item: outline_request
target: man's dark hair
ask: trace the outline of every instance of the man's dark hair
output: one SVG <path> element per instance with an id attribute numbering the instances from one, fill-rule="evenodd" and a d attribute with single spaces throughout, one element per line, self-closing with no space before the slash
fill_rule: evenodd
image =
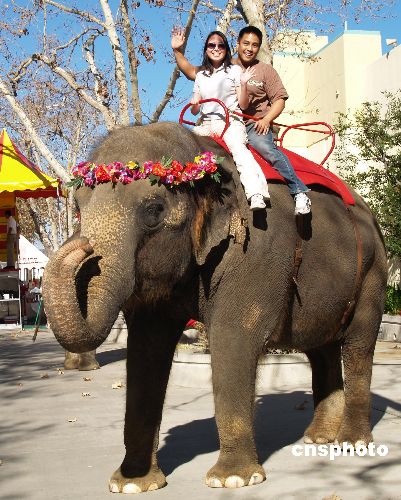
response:
<path id="1" fill-rule="evenodd" d="M 203 54 L 202 69 L 208 73 L 209 75 L 213 73 L 214 69 L 213 65 L 210 62 L 207 53 L 207 45 L 210 38 L 214 35 L 218 35 L 222 40 L 225 46 L 226 52 L 225 59 L 224 57 L 223 64 L 226 72 L 227 67 L 232 66 L 231 59 L 232 57 L 230 48 L 226 36 L 222 32 L 218 31 L 211 31 L 208 35 L 204 45 Z"/>
<path id="2" fill-rule="evenodd" d="M 262 44 L 263 36 L 263 35 L 260 29 L 254 26 L 250 25 L 245 27 L 240 30 L 238 37 L 238 43 L 244 35 L 253 33 L 254 34 L 259 38 L 259 43 Z"/>
<path id="3" fill-rule="evenodd" d="M 11 217 L 11 211 L 10 210 L 6 210 L 5 213 L 5 215 L 9 217 L 10 215 Z"/>

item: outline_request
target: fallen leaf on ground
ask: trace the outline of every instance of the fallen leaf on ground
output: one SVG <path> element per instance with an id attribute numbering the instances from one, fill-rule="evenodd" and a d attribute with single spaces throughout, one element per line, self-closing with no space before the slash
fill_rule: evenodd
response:
<path id="1" fill-rule="evenodd" d="M 74 418 L 70 418 L 69 417 L 68 422 L 76 422 L 77 420 L 77 418 L 75 417 Z"/>
<path id="2" fill-rule="evenodd" d="M 120 381 L 116 382 L 112 384 L 112 389 L 118 389 L 124 387 L 124 384 Z"/>
<path id="3" fill-rule="evenodd" d="M 46 372 L 44 375 L 43 373 L 40 377 L 41 379 L 45 379 L 49 378 L 49 376 Z"/>
<path id="4" fill-rule="evenodd" d="M 325 497 L 321 500 L 342 500 L 341 497 L 338 496 L 334 494 L 327 497 Z"/>
<path id="5" fill-rule="evenodd" d="M 64 372 L 61 368 L 57 368 L 57 371 L 59 375 L 63 375 L 64 373 Z"/>
<path id="6" fill-rule="evenodd" d="M 90 396 L 90 393 L 88 392 L 83 392 L 82 395 L 84 397 Z"/>
<path id="7" fill-rule="evenodd" d="M 3 463 L 3 462 L 0 458 L 0 467 Z"/>
<path id="8" fill-rule="evenodd" d="M 304 410 L 306 407 L 308 403 L 306 400 L 304 401 L 303 402 L 296 405 L 295 405 L 294 409 L 299 410 Z"/>
<path id="9" fill-rule="evenodd" d="M 22 387 L 24 385 L 22 383 L 18 383 L 16 384 L 18 387 Z"/>
<path id="10" fill-rule="evenodd" d="M 83 380 L 86 381 L 90 381 L 93 380 L 89 377 L 83 377 Z"/>

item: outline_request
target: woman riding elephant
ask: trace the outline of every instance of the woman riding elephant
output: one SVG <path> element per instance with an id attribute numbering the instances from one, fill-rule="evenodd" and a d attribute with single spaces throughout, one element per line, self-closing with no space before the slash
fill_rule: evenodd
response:
<path id="1" fill-rule="evenodd" d="M 167 484 L 156 457 L 163 404 L 175 347 L 189 317 L 204 321 L 209 332 L 215 412 L 221 449 L 217 463 L 207 472 L 206 481 L 210 487 L 238 487 L 262 482 L 266 474 L 258 461 L 253 431 L 255 380 L 258 358 L 269 345 L 305 351 L 311 363 L 315 410 L 313 420 L 304 433 L 306 442 L 371 442 L 370 413 L 370 386 L 373 352 L 382 314 L 387 271 L 386 256 L 380 231 L 368 207 L 355 192 L 355 206 L 346 206 L 340 196 L 321 186 L 310 192 L 314 209 L 312 216 L 303 216 L 303 227 L 297 225 L 289 189 L 278 181 L 269 185 L 273 208 L 251 213 L 233 161 L 212 139 L 198 136 L 173 122 L 116 129 L 95 149 L 90 163 L 79 166 L 75 195 L 81 214 L 81 236 L 65 244 L 51 259 L 45 270 L 43 290 L 48 320 L 59 342 L 70 351 L 83 352 L 97 348 L 105 339 L 121 308 L 128 324 L 126 413 L 124 435 L 126 456 L 110 481 L 110 491 L 129 493 L 157 489 Z M 214 181 L 217 157 L 223 157 L 220 184 Z M 345 385 L 342 378 L 341 358 L 343 362 Z M 206 173 L 198 175 L 201 163 Z M 302 265 L 298 257 L 302 246 Z"/>

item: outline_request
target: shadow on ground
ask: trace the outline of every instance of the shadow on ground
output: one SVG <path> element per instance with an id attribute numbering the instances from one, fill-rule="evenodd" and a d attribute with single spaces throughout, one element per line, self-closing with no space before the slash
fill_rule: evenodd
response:
<path id="1" fill-rule="evenodd" d="M 301 439 L 313 416 L 313 401 L 312 394 L 304 391 L 293 391 L 295 392 L 265 395 L 258 397 L 255 425 L 256 442 L 260 462 L 265 463 L 271 455 L 283 448 L 296 442 Z M 163 471 L 168 475 L 180 466 L 193 460 L 196 456 L 218 451 L 219 445 L 215 418 L 192 420 L 188 423 L 171 428 L 165 436 L 165 442 L 158 452 L 159 463 Z M 371 422 L 373 430 L 387 411 L 401 412 L 401 404 L 373 393 L 373 408 Z"/>
<path id="2" fill-rule="evenodd" d="M 104 352 L 96 353 L 96 358 L 101 367 L 111 363 L 123 360 L 125 360 L 127 356 L 127 349 L 125 348 L 120 348 L 116 349 L 110 350 Z"/>

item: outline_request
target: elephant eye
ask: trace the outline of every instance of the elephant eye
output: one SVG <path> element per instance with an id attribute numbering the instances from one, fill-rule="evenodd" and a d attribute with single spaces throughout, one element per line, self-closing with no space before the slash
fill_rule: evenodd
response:
<path id="1" fill-rule="evenodd" d="M 165 208 L 164 204 L 160 201 L 153 201 L 148 203 L 142 207 L 142 221 L 146 226 L 150 228 L 154 228 L 164 219 L 165 213 Z"/>

